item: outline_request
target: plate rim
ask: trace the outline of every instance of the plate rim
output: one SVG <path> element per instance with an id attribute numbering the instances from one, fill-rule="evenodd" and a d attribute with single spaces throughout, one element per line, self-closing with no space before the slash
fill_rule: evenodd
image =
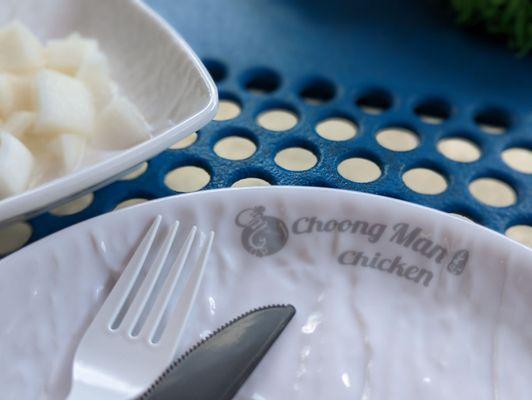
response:
<path id="1" fill-rule="evenodd" d="M 78 229 L 81 225 L 97 223 L 96 221 L 115 215 L 127 213 L 132 213 L 141 208 L 149 208 L 157 204 L 166 202 L 170 203 L 192 197 L 217 197 L 220 193 L 269 192 L 278 192 L 282 195 L 292 196 L 292 193 L 310 191 L 319 194 L 320 192 L 337 193 L 342 196 L 350 196 L 354 198 L 365 199 L 369 202 L 373 201 L 392 204 L 400 208 L 405 207 L 415 212 L 426 213 L 435 224 L 438 219 L 448 220 L 448 223 L 454 226 L 461 225 L 468 228 L 472 232 L 476 231 L 490 240 L 497 241 L 501 247 L 510 246 L 526 255 L 532 257 L 532 249 L 498 232 L 477 223 L 443 211 L 407 201 L 381 195 L 344 189 L 309 186 L 281 185 L 276 186 L 233 188 L 221 188 L 173 195 L 155 199 L 118 210 L 113 210 L 74 224 L 38 240 L 0 259 L 0 268 L 5 261 L 38 247 L 44 245 L 49 241 L 54 240 L 57 235 L 61 235 L 73 229 Z"/>

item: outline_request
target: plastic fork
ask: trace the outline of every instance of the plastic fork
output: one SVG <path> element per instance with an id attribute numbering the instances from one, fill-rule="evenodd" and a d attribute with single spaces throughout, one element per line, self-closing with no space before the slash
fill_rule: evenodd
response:
<path id="1" fill-rule="evenodd" d="M 139 396 L 155 381 L 174 359 L 179 342 L 200 284 L 215 234 L 211 231 L 202 248 L 192 271 L 171 312 L 168 312 L 174 292 L 187 259 L 190 253 L 197 231 L 196 227 L 192 228 L 162 283 L 157 283 L 174 243 L 180 222 L 175 222 L 158 250 L 154 260 L 141 283 L 135 286 L 158 231 L 163 217 L 157 216 L 128 263 L 123 272 L 83 337 L 75 355 L 72 388 L 67 400 L 118 400 L 133 399 Z M 146 310 L 150 298 L 154 300 L 150 309 Z M 138 291 L 133 293 L 134 287 L 138 287 Z M 167 323 L 161 326 L 163 319 Z"/>

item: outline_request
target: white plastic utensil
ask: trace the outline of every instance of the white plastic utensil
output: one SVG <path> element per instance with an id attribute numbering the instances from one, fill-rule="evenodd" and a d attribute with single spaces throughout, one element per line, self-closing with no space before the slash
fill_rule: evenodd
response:
<path id="1" fill-rule="evenodd" d="M 68 400 L 119 400 L 132 399 L 143 393 L 174 359 L 178 344 L 200 284 L 215 234 L 211 232 L 201 249 L 195 266 L 163 328 L 160 325 L 191 249 L 198 229 L 193 227 L 187 237 L 175 261 L 170 268 L 157 293 L 156 284 L 174 243 L 179 224 L 177 220 L 164 240 L 136 293 L 132 293 L 147 257 L 151 249 L 162 219 L 160 214 L 153 223 L 83 337 L 75 355 L 72 387 Z M 152 295 L 155 299 L 144 321 L 140 320 Z M 155 336 L 161 337 L 155 342 Z"/>

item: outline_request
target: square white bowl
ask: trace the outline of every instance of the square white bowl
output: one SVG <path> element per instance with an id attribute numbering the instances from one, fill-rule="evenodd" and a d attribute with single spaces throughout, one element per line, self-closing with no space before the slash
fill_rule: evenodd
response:
<path id="1" fill-rule="evenodd" d="M 206 124 L 215 116 L 218 100 L 216 86 L 200 60 L 187 44 L 160 16 L 139 0 L 2 0 L 0 7 L 0 26 L 16 19 L 27 25 L 41 40 L 64 37 L 76 30 L 85 36 L 97 39 L 104 53 L 108 56 L 113 79 L 118 83 L 120 89 L 140 110 L 152 128 L 152 138 L 132 148 L 114 153 L 100 162 L 22 193 L 0 201 L 0 223 L 26 218 L 53 207 L 75 196 L 109 183 L 138 164 L 154 156 Z"/>

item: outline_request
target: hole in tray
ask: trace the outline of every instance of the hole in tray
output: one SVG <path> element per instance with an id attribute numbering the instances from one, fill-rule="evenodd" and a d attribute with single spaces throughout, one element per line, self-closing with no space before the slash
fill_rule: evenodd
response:
<path id="1" fill-rule="evenodd" d="M 508 228 L 505 233 L 509 237 L 515 240 L 528 247 L 532 248 L 532 226 L 522 224 L 524 225 L 515 225 Z"/>
<path id="2" fill-rule="evenodd" d="M 413 168 L 404 173 L 402 179 L 406 186 L 417 193 L 429 195 L 435 195 L 443 193 L 447 188 L 447 181 L 443 175 L 431 169 L 425 168 Z"/>
<path id="3" fill-rule="evenodd" d="M 232 187 L 238 188 L 241 187 L 249 187 L 266 186 L 270 186 L 271 184 L 267 181 L 263 179 L 254 177 L 247 177 L 249 178 L 244 178 L 237 181 L 232 184 Z"/>
<path id="4" fill-rule="evenodd" d="M 233 119 L 240 115 L 242 109 L 240 103 L 233 99 L 220 99 L 217 113 L 214 118 L 215 121 L 224 121 Z"/>
<path id="5" fill-rule="evenodd" d="M 299 93 L 300 97 L 309 104 L 318 105 L 329 101 L 333 99 L 335 95 L 335 85 L 331 82 L 325 79 L 321 78 L 315 78 L 308 81 L 302 88 Z"/>
<path id="6" fill-rule="evenodd" d="M 196 142 L 198 138 L 198 133 L 195 132 L 190 135 L 184 138 L 170 147 L 170 149 L 176 150 L 183 149 L 184 149 L 190 146 Z"/>
<path id="7" fill-rule="evenodd" d="M 56 216 L 67 216 L 76 214 L 82 211 L 91 205 L 94 199 L 93 193 L 89 193 L 57 207 L 51 210 L 50 213 Z"/>
<path id="8" fill-rule="evenodd" d="M 501 156 L 503 160 L 507 165 L 516 170 L 523 173 L 528 174 L 532 174 L 532 150 L 522 147 L 513 147 L 507 149 L 502 152 Z"/>
<path id="9" fill-rule="evenodd" d="M 495 178 L 486 177 L 484 178 L 480 178 L 473 181 L 469 185 L 469 190 L 476 200 L 486 205 L 493 207 L 507 207 L 515 204 L 517 197 L 515 190 L 507 183 Z"/>
<path id="10" fill-rule="evenodd" d="M 268 68 L 257 68 L 248 71 L 243 74 L 242 81 L 244 86 L 250 93 L 258 95 L 266 94 L 271 93 L 278 89 L 281 83 L 281 79 L 278 73 Z"/>
<path id="11" fill-rule="evenodd" d="M 340 175 L 346 179 L 358 183 L 368 183 L 377 180 L 381 175 L 381 169 L 376 163 L 366 158 L 355 157 L 353 158 L 349 158 L 341 162 L 337 168 Z"/>
<path id="12" fill-rule="evenodd" d="M 486 133 L 496 135 L 505 133 L 509 129 L 510 125 L 510 118 L 506 111 L 495 107 L 491 107 L 482 110 L 475 114 L 474 120 L 482 131 Z"/>
<path id="13" fill-rule="evenodd" d="M 333 117 L 320 121 L 316 126 L 316 132 L 322 137 L 329 140 L 334 141 L 343 141 L 351 139 L 356 135 L 358 126 L 352 121 L 346 118 L 340 117 Z"/>
<path id="14" fill-rule="evenodd" d="M 164 180 L 165 185 L 176 192 L 192 192 L 200 190 L 210 182 L 210 174 L 202 168 L 195 166 L 184 166 L 175 169 L 167 174 Z"/>
<path id="15" fill-rule="evenodd" d="M 376 115 L 380 114 L 392 107 L 392 98 L 391 94 L 387 91 L 382 89 L 372 89 L 365 92 L 360 96 L 356 99 L 356 103 L 359 108 L 368 114 Z"/>
<path id="16" fill-rule="evenodd" d="M 414 150 L 419 144 L 419 137 L 415 132 L 409 129 L 400 127 L 390 127 L 378 131 L 376 135 L 376 140 L 380 145 L 389 150 L 399 152 L 404 152 Z"/>
<path id="17" fill-rule="evenodd" d="M 262 127 L 268 130 L 278 132 L 286 131 L 296 126 L 298 122 L 298 117 L 296 113 L 290 110 L 282 108 L 274 108 L 262 112 L 258 115 L 257 119 L 257 123 Z"/>
<path id="18" fill-rule="evenodd" d="M 125 176 L 120 179 L 124 181 L 133 180 L 139 177 L 146 172 L 148 168 L 148 164 L 147 162 L 143 162 L 136 168 L 131 172 Z"/>
<path id="19" fill-rule="evenodd" d="M 219 156 L 226 159 L 231 160 L 243 160 L 248 158 L 252 156 L 256 151 L 257 147 L 255 143 L 249 139 L 244 137 L 238 136 L 229 136 L 223 138 L 216 143 L 214 147 L 214 152 Z"/>
<path id="20" fill-rule="evenodd" d="M 467 163 L 476 161 L 481 157 L 481 152 L 478 146 L 470 140 L 459 137 L 448 137 L 440 140 L 437 144 L 438 151 L 451 160 L 458 162 Z"/>
<path id="21" fill-rule="evenodd" d="M 418 104 L 415 108 L 414 111 L 420 118 L 423 122 L 430 124 L 438 124 L 442 123 L 450 117 L 451 112 L 451 108 L 449 104 L 445 101 L 440 99 L 427 99 Z"/>
<path id="22" fill-rule="evenodd" d="M 2 228 L 0 228 L 0 255 L 5 255 L 17 250 L 24 246 L 30 238 L 32 233 L 32 228 L 28 223 L 24 222 L 16 222 L 18 223 L 13 223 Z"/>
<path id="23" fill-rule="evenodd" d="M 218 61 L 210 59 L 205 59 L 207 60 L 203 60 L 203 62 L 208 71 L 215 82 L 217 83 L 225 79 L 227 75 L 227 70 L 224 64 Z"/>
<path id="24" fill-rule="evenodd" d="M 115 210 L 117 210 L 133 206 L 139 204 L 141 204 L 148 201 L 147 199 L 143 198 L 132 198 L 119 203 L 115 208 Z"/>
<path id="25" fill-rule="evenodd" d="M 274 159 L 275 163 L 279 166 L 287 170 L 292 171 L 303 171 L 308 170 L 314 167 L 317 163 L 318 159 L 316 155 L 311 151 L 307 149 L 300 147 L 292 147 L 281 150 L 277 153 Z"/>

